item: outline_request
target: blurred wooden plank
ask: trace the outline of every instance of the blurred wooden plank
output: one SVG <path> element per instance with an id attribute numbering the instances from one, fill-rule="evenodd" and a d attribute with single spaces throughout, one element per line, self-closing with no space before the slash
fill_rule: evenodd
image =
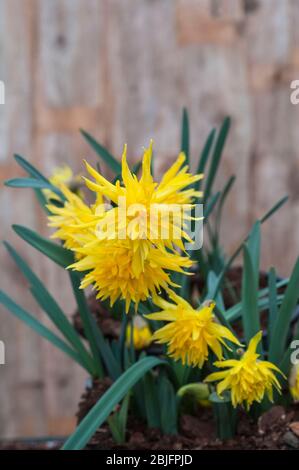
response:
<path id="1" fill-rule="evenodd" d="M 240 21 L 243 17 L 243 12 L 240 1 L 208 1 L 200 2 L 196 0 L 179 0 L 177 3 L 177 17 L 178 39 L 180 45 L 200 44 L 209 44 L 225 46 L 226 45 L 231 45 L 236 41 L 240 39 Z"/>
<path id="2" fill-rule="evenodd" d="M 0 174 L 5 176 L 13 166 L 12 151 L 30 154 L 32 140 L 32 104 L 33 98 L 31 61 L 32 47 L 31 39 L 32 21 L 31 12 L 32 2 L 27 0 L 21 3 L 16 0 L 0 2 L 0 14 L 2 25 L 0 42 L 1 46 L 0 51 L 3 76 L 6 86 L 6 104 L 0 106 L 0 123 L 1 159 Z M 44 409 L 43 392 L 42 359 L 38 353 L 41 346 L 40 338 L 15 319 L 1 307 L 0 336 L 6 346 L 6 365 L 1 366 L 0 409 L 0 434 L 6 437 L 34 432 L 38 434 L 45 431 L 43 416 Z M 10 225 L 15 222 L 36 228 L 37 222 L 31 190 L 23 193 L 1 186 L 0 193 L 1 238 L 9 239 L 22 252 L 29 263 L 34 266 L 34 254 L 26 250 L 25 245 L 12 232 Z M 0 286 L 11 295 L 27 309 L 39 314 L 38 309 L 34 308 L 24 281 L 3 247 L 0 249 L 0 261 L 2 273 Z"/>
<path id="3" fill-rule="evenodd" d="M 99 114 L 103 99 L 102 79 L 103 73 L 103 64 L 100 59 L 103 45 L 103 2 L 96 0 L 66 0 L 60 1 L 41 0 L 38 21 L 40 52 L 36 64 L 37 86 L 35 96 L 36 128 L 35 141 L 35 159 L 46 175 L 50 175 L 57 166 L 68 164 L 72 167 L 75 173 L 83 173 L 83 160 L 86 156 L 86 144 L 78 131 L 81 126 L 94 133 L 97 122 L 103 122 Z M 48 345 L 44 343 L 45 391 L 47 433 L 70 434 L 74 427 L 77 405 L 84 386 L 85 373 L 69 359 Z M 75 306 L 67 273 L 57 267 L 43 258 L 41 264 L 48 287 L 68 315 L 74 312 Z M 40 230 L 44 233 L 48 233 L 45 218 L 40 223 Z"/>
<path id="4" fill-rule="evenodd" d="M 40 0 L 40 15 L 38 24 L 40 41 L 40 59 L 39 78 L 44 100 L 47 106 L 62 108 L 77 105 L 94 107 L 100 104 L 103 96 L 101 88 L 102 78 L 102 71 L 99 60 L 102 42 L 103 16 L 103 2 L 96 0 Z"/>

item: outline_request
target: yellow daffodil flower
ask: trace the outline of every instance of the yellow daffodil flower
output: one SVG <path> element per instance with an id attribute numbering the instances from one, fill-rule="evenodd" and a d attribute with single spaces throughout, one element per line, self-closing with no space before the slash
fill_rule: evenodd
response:
<path id="1" fill-rule="evenodd" d="M 97 220 L 99 220 L 100 216 L 95 217 L 94 210 L 94 206 L 90 207 L 76 194 L 69 190 L 67 186 L 61 183 L 59 187 L 66 199 L 66 201 L 63 206 L 59 206 L 54 203 L 49 203 L 47 207 L 51 214 L 48 218 L 50 227 L 58 228 L 57 230 L 52 236 L 52 238 L 58 238 L 62 240 L 66 248 L 74 250 L 83 246 L 86 242 L 90 240 L 90 236 L 94 234 Z"/>
<path id="2" fill-rule="evenodd" d="M 152 334 L 150 329 L 148 325 L 140 315 L 136 315 L 133 320 L 133 337 L 132 337 L 134 348 L 138 350 L 146 348 L 151 343 L 152 339 Z M 128 325 L 126 332 L 126 343 L 129 347 L 131 343 L 131 325 Z"/>
<path id="3" fill-rule="evenodd" d="M 81 271 L 88 271 L 81 283 L 82 289 L 92 284 L 98 292 L 97 298 L 104 300 L 109 298 L 111 307 L 117 299 L 124 299 L 126 303 L 126 312 L 128 312 L 131 302 L 134 302 L 137 310 L 138 303 L 150 297 L 156 298 L 161 288 L 167 289 L 175 285 L 171 280 L 168 271 L 183 272 L 183 268 L 191 267 L 192 263 L 189 258 L 179 254 L 156 248 L 149 240 L 104 240 L 100 241 L 94 236 L 93 240 L 76 250 L 83 257 L 70 267 L 76 270 Z"/>
<path id="4" fill-rule="evenodd" d="M 225 340 L 228 340 L 236 344 L 241 345 L 229 329 L 219 324 L 215 319 L 213 314 L 214 302 L 208 302 L 202 306 L 199 310 L 195 310 L 188 302 L 171 291 L 168 296 L 176 303 L 171 303 L 160 298 L 155 301 L 158 306 L 162 308 L 162 311 L 147 315 L 147 318 L 154 320 L 160 320 L 170 322 L 160 329 L 155 331 L 153 335 L 153 340 L 163 344 L 164 343 L 168 344 L 168 355 L 172 357 L 176 360 L 181 360 L 183 364 L 201 367 L 208 358 L 209 350 L 213 351 L 217 358 L 222 359 L 223 355 L 222 346 L 228 347 Z"/>
<path id="5" fill-rule="evenodd" d="M 109 200 L 116 206 L 107 212 L 103 221 L 107 229 L 107 238 L 112 238 L 111 234 L 116 230 L 119 232 L 126 228 L 126 236 L 131 239 L 147 239 L 172 249 L 173 243 L 183 249 L 182 239 L 191 241 L 185 230 L 187 221 L 192 219 L 189 210 L 191 209 L 194 198 L 201 196 L 201 192 L 196 191 L 192 188 L 186 189 L 202 178 L 203 174 L 194 176 L 188 173 L 188 165 L 183 166 L 185 159 L 185 155 L 181 153 L 176 161 L 164 175 L 160 183 L 155 182 L 151 174 L 152 142 L 149 148 L 145 149 L 142 164 L 142 174 L 139 180 L 128 168 L 126 153 L 126 145 L 122 157 L 122 177 L 123 185 L 118 179 L 114 185 L 108 181 L 86 162 L 86 168 L 95 181 L 86 180 L 87 187 Z"/>
<path id="6" fill-rule="evenodd" d="M 61 185 L 64 185 L 78 194 L 79 197 L 83 198 L 83 194 L 78 187 L 81 180 L 81 175 L 75 175 L 70 167 L 66 165 L 54 168 L 53 172 L 49 179 L 50 183 L 54 186 L 60 188 Z M 52 191 L 47 189 L 42 191 L 48 200 L 50 199 L 59 200 L 59 196 Z"/>
<path id="7" fill-rule="evenodd" d="M 215 367 L 227 369 L 210 374 L 205 380 L 205 382 L 221 381 L 217 385 L 217 392 L 219 396 L 226 390 L 230 390 L 232 403 L 235 408 L 237 405 L 246 404 L 247 411 L 254 401 L 261 402 L 266 394 L 271 401 L 273 401 L 273 386 L 279 393 L 281 390 L 281 386 L 273 371 L 282 374 L 278 367 L 268 361 L 263 361 L 259 360 L 260 355 L 256 351 L 257 347 L 261 340 L 262 336 L 262 330 L 250 340 L 247 351 L 243 354 L 239 360 L 233 359 L 215 362 Z"/>
<path id="8" fill-rule="evenodd" d="M 289 380 L 290 390 L 291 394 L 293 398 L 296 402 L 299 401 L 299 364 L 293 366 L 291 372 Z"/>

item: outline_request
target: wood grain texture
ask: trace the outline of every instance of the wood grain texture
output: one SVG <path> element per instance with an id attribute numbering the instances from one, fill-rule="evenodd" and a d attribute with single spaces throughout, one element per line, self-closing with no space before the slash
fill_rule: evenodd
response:
<path id="1" fill-rule="evenodd" d="M 263 269 L 275 264 L 280 275 L 288 275 L 299 250 L 299 106 L 290 104 L 290 81 L 299 78 L 299 0 L 0 0 L 0 79 L 6 84 L 6 105 L 0 105 L 0 180 L 23 174 L 13 161 L 12 153 L 22 153 L 49 175 L 58 164 L 67 163 L 81 172 L 83 157 L 96 163 L 96 157 L 78 133 L 80 127 L 86 129 L 119 156 L 124 142 L 128 144 L 130 161 L 136 161 L 151 137 L 155 140 L 156 172 L 161 173 L 175 158 L 179 147 L 181 110 L 184 105 L 190 112 L 192 165 L 194 169 L 205 138 L 212 126 L 218 126 L 226 114 L 232 115 L 232 128 L 224 154 L 224 159 L 217 183 L 220 189 L 232 173 L 237 174 L 237 182 L 228 202 L 222 233 L 224 244 L 231 252 L 254 220 L 285 194 L 291 194 L 288 208 L 278 214 L 263 229 Z M 6 342 L 7 364 L 0 367 L 0 436 L 35 435 L 68 433 L 73 429 L 76 404 L 84 385 L 84 373 L 70 361 L 1 309 L 0 316 L 0 339 Z M 47 234 L 46 222 L 29 190 L 18 191 L 0 187 L 1 237 L 11 240 L 40 275 L 67 313 L 71 314 L 74 307 L 66 275 L 15 237 L 9 227 L 13 223 L 20 223 Z M 0 248 L 1 286 L 48 324 L 28 294 L 25 284 L 3 248 Z"/>

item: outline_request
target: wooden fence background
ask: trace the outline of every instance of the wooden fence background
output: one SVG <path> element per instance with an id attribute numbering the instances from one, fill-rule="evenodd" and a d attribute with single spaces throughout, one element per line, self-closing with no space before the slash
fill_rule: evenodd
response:
<path id="1" fill-rule="evenodd" d="M 227 249 L 232 250 L 253 220 L 287 192 L 291 202 L 264 229 L 263 265 L 266 269 L 274 262 L 282 276 L 288 273 L 299 251 L 299 107 L 290 103 L 290 82 L 299 77 L 299 0 L 0 0 L 0 78 L 6 85 L 6 104 L 0 106 L 0 180 L 22 174 L 12 158 L 13 153 L 21 153 L 48 174 L 56 165 L 67 162 L 80 171 L 83 156 L 95 162 L 96 158 L 78 133 L 79 128 L 87 129 L 119 156 L 124 142 L 128 143 L 132 161 L 137 159 L 143 146 L 153 137 L 160 170 L 174 160 L 179 144 L 180 113 L 183 106 L 188 106 L 191 122 L 192 155 L 197 158 L 207 132 L 228 114 L 232 115 L 232 129 L 226 149 L 219 182 L 233 173 L 237 174 L 237 183 L 228 203 L 223 233 Z M 0 338 L 6 344 L 6 365 L 0 367 L 0 436 L 63 434 L 72 431 L 77 401 L 84 386 L 84 374 L 66 358 L 1 309 L 0 322 Z M 71 315 L 74 306 L 65 274 L 16 238 L 9 227 L 14 223 L 19 223 L 45 233 L 46 223 L 30 190 L 14 190 L 0 186 L 1 239 L 11 239 Z M 26 286 L 2 246 L 0 251 L 1 286 L 41 319 L 41 314 L 27 293 Z"/>

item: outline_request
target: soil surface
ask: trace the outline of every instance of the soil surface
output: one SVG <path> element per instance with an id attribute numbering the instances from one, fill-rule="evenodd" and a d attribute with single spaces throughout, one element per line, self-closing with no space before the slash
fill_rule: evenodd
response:
<path id="1" fill-rule="evenodd" d="M 64 442 L 64 439 L 46 439 L 42 440 L 38 439 L 22 439 L 18 440 L 8 440 L 0 441 L 0 451 L 5 450 L 59 450 L 62 446 Z"/>
<path id="2" fill-rule="evenodd" d="M 199 408 L 194 415 L 182 415 L 180 419 L 179 434 L 174 436 L 163 436 L 159 429 L 148 429 L 146 424 L 134 418 L 129 416 L 126 443 L 122 445 L 115 444 L 107 425 L 102 426 L 95 434 L 87 446 L 87 449 L 132 450 L 177 450 L 226 449 L 235 450 L 272 449 L 276 450 L 299 449 L 299 403 L 286 410 L 281 406 L 275 406 L 260 417 L 257 423 L 250 420 L 245 413 L 240 412 L 237 434 L 234 439 L 223 441 L 216 438 L 214 421 L 212 409 L 205 407 Z M 93 387 L 86 390 L 82 397 L 77 415 L 79 423 L 110 385 L 110 381 L 105 379 L 103 382 L 95 381 Z"/>

